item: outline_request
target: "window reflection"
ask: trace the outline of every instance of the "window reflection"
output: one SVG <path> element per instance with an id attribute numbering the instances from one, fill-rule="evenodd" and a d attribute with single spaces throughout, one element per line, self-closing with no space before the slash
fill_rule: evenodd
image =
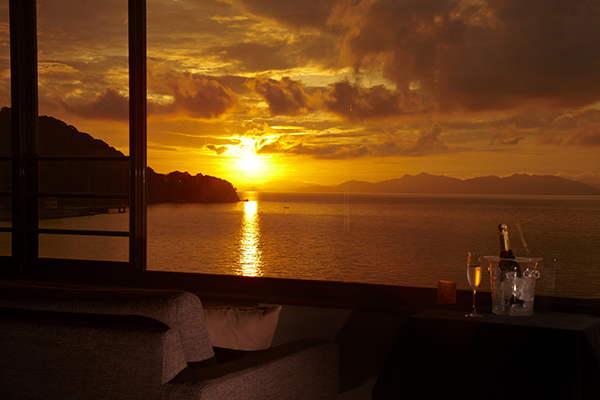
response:
<path id="1" fill-rule="evenodd" d="M 238 267 L 238 274 L 246 276 L 263 276 L 261 257 L 260 242 L 260 231 L 258 222 L 257 205 L 257 201 L 246 201 L 244 204 L 244 213 L 240 237 Z"/>

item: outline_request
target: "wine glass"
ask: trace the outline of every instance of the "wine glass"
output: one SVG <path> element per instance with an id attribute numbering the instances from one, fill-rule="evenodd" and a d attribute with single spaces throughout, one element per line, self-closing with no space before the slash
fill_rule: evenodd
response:
<path id="1" fill-rule="evenodd" d="M 482 272 L 482 265 L 481 267 L 482 258 L 480 254 L 475 252 L 469 252 L 467 260 L 467 278 L 470 285 L 473 291 L 473 305 L 471 314 L 466 314 L 466 317 L 482 317 L 482 314 L 477 314 L 476 307 L 476 292 L 481 282 Z"/>

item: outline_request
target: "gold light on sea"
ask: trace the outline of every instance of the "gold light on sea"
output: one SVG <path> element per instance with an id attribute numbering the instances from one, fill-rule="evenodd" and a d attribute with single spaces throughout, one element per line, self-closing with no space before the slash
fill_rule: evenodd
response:
<path id="1" fill-rule="evenodd" d="M 244 204 L 244 212 L 239 245 L 238 274 L 245 276 L 260 276 L 264 274 L 261 268 L 260 231 L 258 222 L 257 205 L 257 201 L 246 201 Z"/>

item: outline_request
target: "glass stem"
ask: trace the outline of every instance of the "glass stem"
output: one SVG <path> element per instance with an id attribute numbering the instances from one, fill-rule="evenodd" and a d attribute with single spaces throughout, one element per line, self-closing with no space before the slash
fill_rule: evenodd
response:
<path id="1" fill-rule="evenodd" d="M 476 290 L 474 290 L 473 293 L 473 312 L 471 313 L 476 314 Z"/>

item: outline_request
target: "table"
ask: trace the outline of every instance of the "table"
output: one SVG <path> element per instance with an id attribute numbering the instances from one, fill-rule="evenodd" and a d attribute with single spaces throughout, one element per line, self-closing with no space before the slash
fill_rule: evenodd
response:
<path id="1" fill-rule="evenodd" d="M 372 400 L 392 399 L 600 399 L 600 317 L 596 316 L 537 311 L 532 316 L 522 317 L 499 316 L 488 312 L 481 318 L 465 318 L 465 312 L 450 310 L 430 310 L 409 316 L 401 330 L 372 391 Z"/>

